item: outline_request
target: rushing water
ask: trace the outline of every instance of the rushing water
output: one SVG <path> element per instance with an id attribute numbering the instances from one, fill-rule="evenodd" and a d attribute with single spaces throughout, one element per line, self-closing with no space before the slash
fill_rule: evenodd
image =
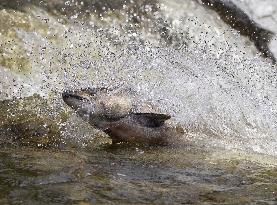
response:
<path id="1" fill-rule="evenodd" d="M 139 105 L 146 102 L 162 112 L 171 114 L 175 122 L 180 123 L 189 133 L 184 137 L 194 145 L 179 147 L 137 147 L 101 145 L 97 146 L 85 143 L 84 139 L 93 138 L 91 128 L 72 114 L 66 121 L 60 124 L 61 133 L 66 145 L 59 149 L 3 148 L 0 153 L 0 203 L 5 204 L 73 204 L 108 203 L 205 204 L 246 204 L 252 202 L 258 204 L 276 204 L 275 161 L 277 140 L 277 91 L 276 66 L 272 66 L 263 59 L 253 54 L 253 47 L 249 42 L 230 29 L 219 20 L 194 2 L 181 4 L 178 0 L 160 3 L 159 10 L 154 12 L 152 6 L 145 6 L 146 14 L 153 14 L 150 22 L 146 20 L 137 28 L 127 21 L 130 15 L 136 16 L 134 12 L 126 14 L 117 19 L 115 14 L 98 17 L 92 17 L 83 22 L 72 17 L 67 23 L 62 17 L 54 16 L 39 8 L 29 7 L 26 18 L 31 26 L 27 30 L 19 26 L 15 31 L 21 48 L 25 50 L 28 62 L 24 69 L 18 70 L 1 67 L 1 99 L 31 96 L 36 93 L 44 97 L 51 108 L 48 114 L 53 119 L 66 109 L 59 94 L 65 89 L 73 89 L 83 87 L 105 86 L 118 89 L 128 89 L 138 97 L 136 103 Z M 164 37 L 160 32 L 165 25 L 168 29 Z M 159 20 L 163 22 L 159 24 L 151 23 Z M 203 17 L 196 16 L 203 13 Z"/>
<path id="2" fill-rule="evenodd" d="M 272 204 L 276 204 L 276 169 L 262 167 L 243 160 L 232 160 L 212 161 L 207 158 L 208 154 L 199 149 L 185 148 L 181 150 L 162 148 L 150 148 L 108 147 L 92 151 L 75 151 L 35 150 L 26 148 L 14 150 L 1 150 L 1 171 L 0 176 L 1 188 L 0 203 L 5 204 L 112 204 L 233 204 Z"/>

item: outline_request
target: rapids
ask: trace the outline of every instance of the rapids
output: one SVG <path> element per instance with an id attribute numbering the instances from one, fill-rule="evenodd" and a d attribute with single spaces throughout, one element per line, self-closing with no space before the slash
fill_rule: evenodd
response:
<path id="1" fill-rule="evenodd" d="M 20 8 L 8 6 L 0 10 L 0 44 L 0 97 L 1 101 L 0 124 L 0 204 L 76 204 L 83 205 L 92 203 L 117 204 L 147 203 L 158 204 L 276 204 L 277 106 L 277 68 L 259 54 L 251 41 L 234 30 L 219 19 L 216 13 L 202 6 L 195 1 L 172 0 L 168 1 L 116 1 L 118 6 L 112 9 L 113 3 L 94 8 L 82 8 L 88 1 L 71 1 L 64 2 L 66 8 L 76 3 L 78 12 L 70 15 L 58 7 L 53 10 L 35 3 L 25 4 Z M 188 133 L 184 137 L 188 142 L 188 146 L 174 147 L 137 147 L 122 145 L 111 146 L 108 137 L 85 123 L 63 103 L 61 93 L 65 90 L 102 86 L 112 88 L 116 92 L 122 89 L 137 97 L 136 106 L 146 102 L 156 109 L 173 116 L 173 121 L 182 125 Z"/>
<path id="2" fill-rule="evenodd" d="M 55 101 L 52 106 L 60 105 L 60 93 L 65 89 L 104 86 L 120 88 L 129 88 L 138 93 L 141 101 L 148 101 L 161 110 L 174 116 L 175 119 L 188 129 L 190 139 L 211 146 L 222 146 L 229 149 L 240 149 L 275 155 L 277 142 L 276 136 L 277 130 L 277 94 L 276 67 L 266 62 L 258 56 L 254 56 L 251 46 L 246 47 L 247 40 L 239 38 L 238 34 L 217 20 L 205 21 L 208 14 L 201 18 L 196 15 L 204 11 L 202 7 L 196 7 L 195 3 L 188 3 L 181 6 L 179 1 L 161 2 L 159 12 L 154 12 L 154 19 L 163 18 L 167 23 L 168 29 L 172 34 L 170 44 L 151 31 L 155 26 L 142 24 L 145 28 L 133 29 L 125 28 L 130 14 L 126 13 L 123 20 L 104 16 L 99 19 L 92 18 L 85 23 L 74 20 L 74 16 L 66 23 L 60 18 L 53 16 L 39 8 L 32 7 L 27 17 L 32 27 L 37 26 L 36 31 L 27 31 L 21 28 L 16 28 L 16 35 L 21 41 L 21 45 L 26 51 L 26 55 L 29 63 L 22 72 L 6 69 L 1 69 L 1 98 L 22 97 L 39 94 Z M 195 13 L 190 12 L 192 8 L 196 8 Z M 152 8 L 145 6 L 145 10 Z M 190 11 L 185 13 L 186 9 Z"/>

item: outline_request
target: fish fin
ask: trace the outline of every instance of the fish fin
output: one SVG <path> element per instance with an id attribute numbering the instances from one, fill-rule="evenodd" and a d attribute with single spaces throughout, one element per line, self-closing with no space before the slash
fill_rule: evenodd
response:
<path id="1" fill-rule="evenodd" d="M 150 113 L 132 113 L 133 117 L 141 126 L 150 127 L 159 127 L 163 125 L 165 121 L 171 118 L 171 116 L 169 115 L 164 114 Z"/>

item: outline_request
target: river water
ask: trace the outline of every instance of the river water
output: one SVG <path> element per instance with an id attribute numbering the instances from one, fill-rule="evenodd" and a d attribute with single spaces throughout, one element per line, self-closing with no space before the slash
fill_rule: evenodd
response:
<path id="1" fill-rule="evenodd" d="M 2 103 L 2 135 L 0 157 L 0 204 L 148 204 L 277 204 L 277 195 L 276 178 L 277 91 L 276 66 L 272 65 L 257 54 L 251 42 L 221 22 L 213 12 L 205 9 L 193 1 L 183 2 L 173 0 L 169 2 L 161 1 L 157 4 L 141 4 L 138 10 L 132 7 L 133 3 L 102 13 L 96 13 L 85 20 L 76 15 L 65 17 L 32 5 L 25 7 L 23 11 L 10 9 L 1 10 L 1 14 L 13 26 L 7 26 L 4 22 L 0 22 L 3 29 L 1 43 L 6 46 L 2 48 L 0 98 L 13 101 L 17 103 Z M 136 101 L 137 107 L 146 102 L 156 109 L 173 116 L 173 121 L 182 125 L 188 131 L 184 138 L 188 145 L 161 147 L 150 146 L 110 145 L 107 137 L 93 129 L 70 111 L 62 101 L 61 94 L 62 90 L 102 86 L 119 89 L 127 89 L 139 96 Z M 49 141 L 39 141 L 34 147 L 32 132 L 37 136 L 43 129 L 43 125 L 56 128 L 53 136 L 59 143 L 55 146 L 39 146 Z M 41 121 L 39 125 L 35 124 L 37 115 Z M 141 20 L 135 21 L 134 16 Z"/>

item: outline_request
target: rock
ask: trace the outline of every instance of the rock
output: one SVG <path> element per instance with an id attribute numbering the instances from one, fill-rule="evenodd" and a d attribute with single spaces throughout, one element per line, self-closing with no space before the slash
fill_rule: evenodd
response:
<path id="1" fill-rule="evenodd" d="M 51 116 L 47 114 L 46 110 L 51 108 L 47 104 L 45 100 L 40 97 L 35 95 L 35 96 L 30 97 L 22 99 L 6 100 L 0 102 L 0 120 L 0 145 L 7 144 L 13 144 L 28 145 L 40 147 L 58 146 L 60 142 L 60 133 L 59 124 L 62 120 L 62 117 L 55 119 L 51 118 Z"/>
<path id="2" fill-rule="evenodd" d="M 266 0 L 262 1 L 256 0 L 246 0 L 242 1 L 236 0 L 232 0 L 258 24 L 263 28 L 273 33 L 273 37 L 271 39 L 270 38 L 268 43 L 270 51 L 273 53 L 275 59 L 277 59 L 277 1 L 273 0 Z"/>
<path id="3" fill-rule="evenodd" d="M 27 15 L 20 12 L 16 12 L 12 10 L 8 10 L 2 9 L 4 10 L 0 10 L 0 42 L 1 46 L 0 51 L 0 65 L 15 71 L 20 72 L 25 72 L 29 70 L 30 66 L 29 60 L 23 45 L 21 41 L 17 36 L 16 31 L 17 29 L 30 30 L 31 26 Z"/>
<path id="4" fill-rule="evenodd" d="M 277 16 L 276 12 L 277 5 L 276 1 L 272 0 L 263 1 L 251 0 L 242 1 L 234 0 L 200 0 L 203 4 L 216 11 L 224 21 L 232 27 L 239 31 L 243 35 L 249 36 L 250 40 L 254 42 L 257 48 L 262 54 L 264 56 L 271 59 L 274 62 L 276 62 L 277 56 L 276 47 L 275 49 L 276 43 L 273 43 L 276 41 L 277 27 Z"/>

